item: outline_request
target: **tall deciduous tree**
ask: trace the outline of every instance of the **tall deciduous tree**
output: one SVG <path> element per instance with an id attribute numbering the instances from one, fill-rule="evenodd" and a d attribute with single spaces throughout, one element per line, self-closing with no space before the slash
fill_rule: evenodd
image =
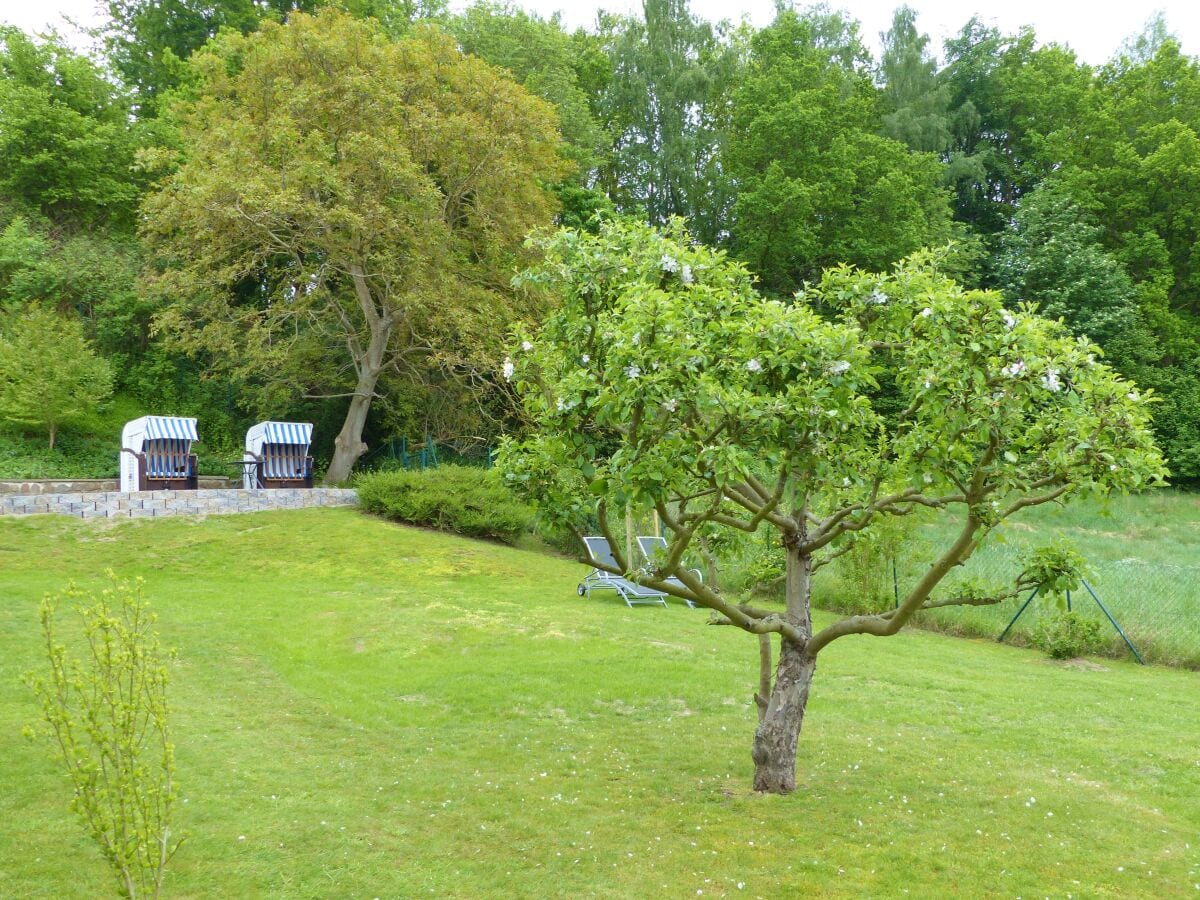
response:
<path id="1" fill-rule="evenodd" d="M 515 80 L 532 93 L 554 104 L 557 111 L 560 128 L 572 159 L 577 163 L 579 176 L 586 178 L 595 167 L 604 144 L 604 135 L 591 110 L 588 96 L 580 86 L 576 68 L 575 45 L 556 17 L 546 21 L 536 15 L 489 0 L 475 3 L 447 24 L 464 51 L 510 72 Z"/>
<path id="2" fill-rule="evenodd" d="M 643 17 L 602 18 L 601 29 L 612 64 L 612 76 L 600 100 L 601 118 L 613 141 L 608 159 L 601 161 L 598 184 L 624 213 L 643 214 L 649 223 L 662 224 L 675 215 L 688 219 L 700 239 L 713 242 L 724 234 L 732 187 L 717 151 L 727 124 L 728 95 L 740 69 L 739 39 L 724 25 L 716 27 L 691 13 L 687 0 L 643 0 Z"/>
<path id="3" fill-rule="evenodd" d="M 917 151 L 941 153 L 948 149 L 952 138 L 952 117 L 949 109 L 950 91 L 937 77 L 937 62 L 929 51 L 929 37 L 916 29 L 916 11 L 906 5 L 895 11 L 891 28 L 881 34 L 882 52 L 878 71 L 881 84 L 883 115 L 883 134 L 901 142 Z"/>
<path id="4" fill-rule="evenodd" d="M 1047 140 L 1053 131 L 1076 124 L 1090 89 L 1091 70 L 1078 62 L 1072 50 L 1056 45 L 1038 46 L 1034 31 L 1026 26 L 1015 35 L 1006 35 L 973 17 L 956 36 L 945 43 L 946 66 L 938 76 L 950 90 L 955 132 L 949 173 L 956 190 L 955 216 L 986 236 L 998 233 L 1008 225 L 1022 196 L 1037 187 L 1061 162 L 1061 157 L 1048 149 Z"/>
<path id="5" fill-rule="evenodd" d="M 1045 145 L 1059 163 L 1046 179 L 1049 185 L 1068 194 L 1094 213 L 1103 248 L 1118 261 L 1133 280 L 1137 305 L 1157 344 L 1155 364 L 1138 375 L 1140 380 L 1159 387 L 1163 401 L 1155 410 L 1155 420 L 1176 477 L 1195 482 L 1200 476 L 1200 338 L 1200 136 L 1200 62 L 1182 53 L 1176 41 L 1164 39 L 1152 58 L 1136 64 L 1126 56 L 1100 70 L 1083 105 L 1050 136 Z"/>
<path id="6" fill-rule="evenodd" d="M 100 32 L 106 54 L 119 76 L 136 93 L 138 115 L 152 118 L 160 113 L 159 105 L 164 95 L 181 84 L 187 75 L 186 60 L 223 29 L 247 33 L 257 29 L 263 20 L 285 21 L 294 12 L 311 13 L 322 7 L 337 7 L 358 18 L 375 18 L 388 33 L 397 37 L 419 19 L 437 17 L 445 12 L 446 0 L 99 0 L 108 18 Z"/>
<path id="7" fill-rule="evenodd" d="M 750 67 L 733 95 L 732 139 L 723 150 L 726 167 L 740 190 L 733 209 L 731 246 L 772 292 L 791 293 L 827 266 L 843 262 L 882 268 L 920 247 L 949 237 L 949 210 L 938 159 L 931 154 L 912 153 L 904 144 L 881 136 L 876 93 L 855 28 L 845 23 L 838 38 L 827 16 L 814 20 L 785 10 L 771 26 L 754 35 Z"/>
<path id="8" fill-rule="evenodd" d="M 49 310 L 34 306 L 11 317 L 0 337 L 0 416 L 12 423 L 44 429 L 52 450 L 61 427 L 85 422 L 94 415 L 97 406 L 108 399 L 112 391 L 113 377 L 109 364 L 95 354 L 85 337 L 80 321 L 61 316 Z"/>
<path id="9" fill-rule="evenodd" d="M 1029 579 L 992 593 L 934 594 L 947 573 L 970 557 L 999 523 L 1023 510 L 1088 491 L 1143 487 L 1161 481 L 1164 465 L 1149 433 L 1147 399 L 1096 359 L 1093 346 L 1025 309 L 1007 310 L 996 293 L 962 290 L 919 258 L 905 261 L 890 275 L 872 275 L 841 266 L 791 304 L 758 297 L 748 271 L 692 241 L 678 226 L 666 235 L 618 221 L 595 236 L 567 231 L 547 241 L 547 263 L 529 278 L 562 296 L 562 306 L 514 350 L 510 368 L 534 427 L 529 439 L 504 445 L 500 461 L 510 482 L 580 537 L 595 519 L 613 549 L 616 564 L 600 567 L 713 610 L 716 622 L 780 640 L 779 662 L 771 688 L 761 692 L 760 721 L 753 741 L 754 787 L 763 792 L 793 791 L 797 742 L 818 657 L 839 638 L 895 635 L 920 609 L 997 602 Z M 953 521 L 955 531 L 894 610 L 846 618 L 818 631 L 809 607 L 814 573 L 880 523 L 921 507 Z M 698 535 L 714 528 L 756 532 L 763 525 L 775 530 L 786 554 L 786 608 L 780 612 L 740 604 L 697 578 L 683 559 Z M 613 520 L 626 505 L 657 511 L 669 536 L 669 551 L 643 571 L 627 557 Z M 899 413 L 884 415 L 874 406 L 875 372 L 887 370 L 903 400 Z M 816 308 L 835 309 L 834 318 L 821 318 Z"/>
<path id="10" fill-rule="evenodd" d="M 278 402 L 297 393 L 342 393 L 350 399 L 327 478 L 342 482 L 366 448 L 361 436 L 381 375 L 486 358 L 504 320 L 529 312 L 508 288 L 527 231 L 551 220 L 554 202 L 540 185 L 565 173 L 552 109 L 491 66 L 459 52 L 450 38 L 430 27 L 394 43 L 378 26 L 327 10 L 316 16 L 293 15 L 286 26 L 268 22 L 253 36 L 229 35 L 194 58 L 199 80 L 196 99 L 179 109 L 185 161 L 145 204 L 144 237 L 155 258 L 146 283 L 165 302 L 158 327 L 185 348 L 225 361 L 247 389 L 257 386 Z"/>
<path id="11" fill-rule="evenodd" d="M 1036 301 L 1040 313 L 1051 318 L 1062 318 L 1075 333 L 1085 335 L 1110 350 L 1122 347 L 1121 360 L 1129 365 L 1146 355 L 1148 336 L 1137 304 L 1133 283 L 1125 269 L 1102 245 L 1102 227 L 1065 192 L 1046 186 L 1024 197 L 1011 228 L 1001 236 L 997 275 L 999 286 L 1013 302 Z"/>
<path id="12" fill-rule="evenodd" d="M 83 227 L 111 227 L 130 230 L 142 184 L 133 164 L 139 140 L 129 121 L 129 102 L 93 61 L 71 50 L 56 37 L 34 39 L 15 29 L 0 27 L 0 204 L 48 216 L 61 229 L 73 231 Z"/>

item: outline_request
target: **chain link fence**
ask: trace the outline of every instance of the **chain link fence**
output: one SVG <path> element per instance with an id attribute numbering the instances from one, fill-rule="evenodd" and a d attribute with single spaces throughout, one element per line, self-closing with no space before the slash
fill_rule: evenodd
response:
<path id="1" fill-rule="evenodd" d="M 1146 662 L 1200 669 L 1200 566 L 1153 564 L 1131 558 L 1122 560 L 1089 562 L 1087 583 Z M 921 613 L 913 624 L 938 631 L 997 639 L 1029 598 L 1029 592 L 998 605 L 955 607 Z M 1010 588 L 1021 569 L 1026 548 L 1019 543 L 986 545 L 947 577 L 934 596 L 950 597 L 965 579 L 1003 589 Z M 902 598 L 921 575 L 929 559 L 898 554 L 894 560 L 877 560 L 869 573 L 872 597 L 866 604 L 877 610 L 893 604 L 897 595 Z M 861 599 L 846 603 L 864 583 L 863 570 L 837 559 L 833 566 L 831 589 L 815 597 L 816 603 L 855 612 L 867 611 Z M 1042 618 L 1061 614 L 1065 601 L 1039 595 L 1025 608 L 1005 638 L 1010 642 L 1028 645 Z M 1114 656 L 1129 656 L 1128 648 L 1100 606 L 1085 588 L 1071 594 L 1071 610 L 1099 622 L 1108 641 L 1106 650 Z"/>
<path id="2" fill-rule="evenodd" d="M 359 465 L 360 470 L 373 471 L 396 469 L 418 469 L 435 468 L 441 465 L 457 465 L 487 468 L 492 466 L 495 452 L 494 447 L 477 442 L 463 443 L 448 441 L 437 441 L 427 435 L 423 440 L 411 441 L 404 437 L 396 438 L 379 444 L 365 454 Z"/>

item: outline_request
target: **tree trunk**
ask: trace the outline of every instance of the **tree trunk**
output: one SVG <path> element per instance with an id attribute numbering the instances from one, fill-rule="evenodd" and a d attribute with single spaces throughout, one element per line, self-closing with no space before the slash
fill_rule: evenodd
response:
<path id="1" fill-rule="evenodd" d="M 352 398 L 342 427 L 334 441 L 334 453 L 324 479 L 325 485 L 335 485 L 346 482 L 349 478 L 356 462 L 368 450 L 367 446 L 362 440 L 362 434 L 366 423 L 375 384 L 379 375 L 369 378 L 360 378 L 355 394 Z"/>
<path id="2" fill-rule="evenodd" d="M 756 791 L 780 794 L 790 793 L 796 786 L 796 756 L 798 740 L 809 695 L 809 691 L 815 668 L 815 660 L 806 656 L 802 647 L 788 640 L 783 640 L 774 688 L 755 734 L 752 755 L 755 765 L 753 786 Z"/>
<path id="3" fill-rule="evenodd" d="M 796 749 L 816 663 L 815 658 L 806 655 L 804 644 L 782 637 L 775 683 L 765 709 L 760 709 L 760 722 L 755 734 L 752 755 L 755 764 L 754 787 L 756 791 L 784 794 L 795 789 Z M 787 619 L 808 639 L 811 635 L 810 595 L 812 564 L 811 558 L 800 554 L 796 548 L 803 538 L 802 532 L 793 543 L 785 546 L 787 560 L 786 581 Z"/>
<path id="4" fill-rule="evenodd" d="M 57 433 L 57 425 L 54 423 L 49 423 L 49 449 L 53 450 L 55 446 Z"/>
<path id="5" fill-rule="evenodd" d="M 383 304 L 377 303 L 363 265 L 351 264 L 348 269 L 370 336 L 368 344 L 364 351 L 355 339 L 350 342 L 358 378 L 344 423 L 334 442 L 334 453 L 324 480 L 325 485 L 336 485 L 348 481 L 357 460 L 367 451 L 367 446 L 361 439 L 378 380 L 383 370 L 395 320 Z"/>

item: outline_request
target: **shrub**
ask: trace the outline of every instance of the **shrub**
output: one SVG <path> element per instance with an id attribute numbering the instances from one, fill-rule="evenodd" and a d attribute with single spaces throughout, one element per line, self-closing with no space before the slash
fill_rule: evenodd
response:
<path id="1" fill-rule="evenodd" d="M 1104 649 L 1101 622 L 1072 611 L 1042 618 L 1035 629 L 1032 638 L 1034 645 L 1045 652 L 1053 659 L 1066 659 L 1100 652 Z"/>
<path id="2" fill-rule="evenodd" d="M 356 482 L 360 504 L 363 509 L 397 521 L 473 537 L 493 539 L 511 543 L 532 527 L 533 516 L 530 508 L 517 500 L 504 484 L 496 470 L 447 465 L 432 469 L 374 473 L 362 476 Z"/>
<path id="3" fill-rule="evenodd" d="M 40 701 L 46 726 L 41 730 L 63 763 L 73 790 L 72 806 L 113 871 L 118 894 L 128 898 L 160 896 L 166 865 L 181 843 L 169 827 L 176 795 L 174 753 L 167 727 L 167 658 L 152 627 L 155 619 L 144 600 L 140 578 L 134 586 L 116 580 L 109 571 L 112 586 L 96 597 L 71 585 L 63 596 L 73 602 L 87 650 L 77 658 L 58 639 L 56 612 L 58 598 L 45 598 L 40 609 L 49 676 L 30 673 L 25 677 Z M 39 731 L 30 726 L 26 733 L 36 737 Z"/>

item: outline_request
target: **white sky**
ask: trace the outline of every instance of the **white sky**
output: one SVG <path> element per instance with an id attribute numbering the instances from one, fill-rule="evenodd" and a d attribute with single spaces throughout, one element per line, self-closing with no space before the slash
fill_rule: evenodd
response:
<path id="1" fill-rule="evenodd" d="M 932 37 L 938 51 L 944 38 L 957 33 L 974 12 L 1010 33 L 1025 24 L 1033 25 L 1041 41 L 1069 44 L 1084 61 L 1099 65 L 1110 57 L 1125 37 L 1137 32 L 1155 9 L 1164 11 L 1170 29 L 1179 37 L 1186 53 L 1200 56 L 1200 2 L 1196 0 L 1153 0 L 1148 4 L 1107 0 L 976 0 L 966 3 L 956 0 L 907 0 L 919 13 L 918 26 Z M 0 20 L 33 31 L 56 27 L 81 48 L 87 46 L 88 41 L 63 22 L 66 16 L 87 27 L 99 23 L 95 0 L 0 0 Z M 591 25 L 599 7 L 615 12 L 640 11 L 641 0 L 515 0 L 520 6 L 547 15 L 559 9 L 569 27 Z M 746 17 L 757 26 L 767 25 L 773 14 L 774 0 L 692 0 L 692 11 L 711 19 Z M 878 33 L 889 26 L 892 11 L 903 0 L 831 0 L 830 5 L 843 8 L 862 23 L 863 35 L 873 49 L 878 49 Z M 451 1 L 455 8 L 465 5 L 464 0 Z"/>

